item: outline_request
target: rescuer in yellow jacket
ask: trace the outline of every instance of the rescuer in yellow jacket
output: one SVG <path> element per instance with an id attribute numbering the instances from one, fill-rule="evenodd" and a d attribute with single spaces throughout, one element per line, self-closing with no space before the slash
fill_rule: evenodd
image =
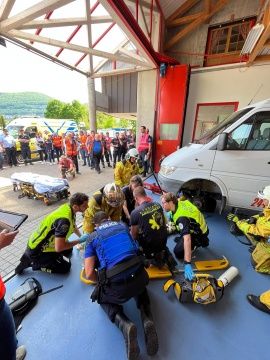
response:
<path id="1" fill-rule="evenodd" d="M 170 214 L 170 219 L 175 225 L 180 235 L 175 238 L 176 245 L 174 251 L 175 256 L 180 259 L 184 259 L 185 269 L 185 277 L 192 281 L 194 274 L 191 267 L 191 252 L 200 246 L 205 247 L 209 246 L 209 241 L 208 237 L 209 231 L 205 220 L 202 214 L 197 207 L 187 200 L 179 200 L 174 193 L 169 192 L 161 196 L 161 203 L 164 210 Z"/>
<path id="2" fill-rule="evenodd" d="M 93 220 L 94 216 L 97 212 L 102 211 L 106 212 L 112 221 L 120 221 L 124 201 L 125 197 L 123 192 L 119 186 L 113 183 L 108 183 L 105 187 L 94 193 L 92 197 L 89 202 L 88 207 L 84 214 L 83 225 L 82 229 L 84 233 L 90 234 L 94 231 L 95 227 Z"/>
<path id="3" fill-rule="evenodd" d="M 258 192 L 258 197 L 263 200 L 264 209 L 262 213 L 252 216 L 248 219 L 244 220 L 239 220 L 236 214 L 228 214 L 228 219 L 236 223 L 237 226 L 244 234 L 250 241 L 253 245 L 257 245 L 258 241 L 262 241 L 267 242 L 270 235 L 270 210 L 269 206 L 270 198 L 270 186 L 267 186 L 262 190 Z"/>
<path id="4" fill-rule="evenodd" d="M 123 187 L 129 185 L 130 180 L 132 176 L 140 174 L 142 174 L 144 170 L 143 161 L 139 158 L 139 154 L 137 150 L 138 149 L 132 148 L 127 153 L 124 160 L 117 162 L 116 167 L 114 173 L 115 184 L 120 185 L 118 186 Z"/>
<path id="5" fill-rule="evenodd" d="M 69 204 L 67 203 L 63 205 L 45 217 L 31 235 L 28 241 L 26 249 L 20 260 L 20 264 L 16 268 L 14 273 L 18 274 L 22 273 L 25 268 L 32 266 L 32 270 L 39 270 L 51 273 L 65 273 L 70 270 L 71 264 L 69 260 L 64 257 L 71 254 L 73 246 L 85 241 L 85 237 L 81 239 L 81 234 L 76 225 L 76 213 L 83 212 L 87 209 L 88 201 L 88 196 L 83 193 L 76 193 L 71 196 Z M 73 232 L 78 238 L 72 241 L 68 241 L 68 239 Z"/>

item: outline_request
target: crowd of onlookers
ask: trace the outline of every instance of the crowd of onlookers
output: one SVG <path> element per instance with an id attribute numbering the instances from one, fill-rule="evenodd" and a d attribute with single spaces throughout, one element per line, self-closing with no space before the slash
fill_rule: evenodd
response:
<path id="1" fill-rule="evenodd" d="M 36 147 L 42 164 L 47 163 L 51 165 L 55 164 L 59 164 L 63 155 L 72 160 L 74 166 L 77 174 L 80 174 L 79 170 L 78 159 L 83 161 L 82 166 L 88 166 L 100 173 L 100 166 L 105 167 L 105 162 L 108 167 L 115 168 L 117 162 L 125 159 L 127 152 L 131 149 L 136 148 L 136 135 L 132 129 L 125 131 L 115 132 L 115 136 L 110 136 L 109 133 L 82 130 L 77 133 L 71 132 L 60 134 L 57 133 L 49 134 L 38 132 L 35 137 Z M 18 166 L 16 145 L 16 141 L 20 141 L 21 153 L 25 165 L 34 165 L 31 158 L 30 137 L 22 130 L 19 131 L 19 135 L 17 139 L 10 135 L 7 129 L 3 129 L 3 133 L 0 137 L 0 170 L 3 170 L 4 152 L 6 156 L 7 162 L 10 167 L 14 166 Z M 152 143 L 152 138 L 149 134 L 149 129 L 142 125 L 138 149 L 142 157 L 145 167 L 143 175 L 145 176 L 149 171 L 149 159 L 151 155 Z M 141 144 L 141 138 L 147 140 Z"/>

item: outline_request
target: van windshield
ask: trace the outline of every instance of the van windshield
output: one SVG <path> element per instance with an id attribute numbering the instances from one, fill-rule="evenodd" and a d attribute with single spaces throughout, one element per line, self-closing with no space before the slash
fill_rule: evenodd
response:
<path id="1" fill-rule="evenodd" d="M 254 108 L 251 107 L 249 108 L 237 111 L 233 113 L 227 118 L 219 124 L 218 124 L 201 137 L 198 139 L 194 140 L 194 143 L 201 144 L 205 144 L 209 142 L 214 138 L 221 133 L 232 124 L 249 112 Z"/>
<path id="2" fill-rule="evenodd" d="M 19 134 L 19 130 L 24 129 L 24 126 L 18 126 L 12 125 L 8 125 L 7 127 L 7 131 L 8 130 L 10 135 L 11 135 L 16 139 L 17 139 Z"/>

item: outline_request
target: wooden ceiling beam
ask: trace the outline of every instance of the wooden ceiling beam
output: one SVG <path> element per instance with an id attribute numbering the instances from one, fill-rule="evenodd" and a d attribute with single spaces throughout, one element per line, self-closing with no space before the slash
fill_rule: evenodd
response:
<path id="1" fill-rule="evenodd" d="M 184 17 L 178 18 L 170 22 L 170 24 L 166 27 L 172 27 L 182 25 L 188 23 L 189 23 L 195 20 L 199 17 L 205 13 L 203 12 L 195 14 L 191 15 L 189 15 Z"/>
<path id="2" fill-rule="evenodd" d="M 231 0 L 219 0 L 211 9 L 210 13 L 208 14 L 204 13 L 195 20 L 176 35 L 169 41 L 165 44 L 164 49 L 166 51 L 181 39 L 196 28 L 198 26 L 205 21 L 209 19 L 222 8 Z"/>
<path id="3" fill-rule="evenodd" d="M 268 62 L 270 61 L 270 55 L 259 55 L 261 56 L 257 56 L 255 60 L 254 59 L 253 63 L 257 63 Z"/>
<path id="4" fill-rule="evenodd" d="M 269 48 L 270 46 L 270 39 L 268 39 L 263 46 L 263 48 Z"/>
<path id="5" fill-rule="evenodd" d="M 246 65 L 249 66 L 253 65 L 252 64 L 258 56 L 259 53 L 266 43 L 270 34 L 270 22 L 269 18 L 270 14 L 270 6 L 269 3 L 265 10 L 265 12 L 263 16 L 263 23 L 265 26 L 265 28 L 262 34 L 254 48 L 251 53 L 248 60 Z M 265 19 L 269 20 L 268 21 L 267 23 Z"/>
<path id="6" fill-rule="evenodd" d="M 209 15 L 211 11 L 212 0 L 205 0 L 205 11 L 206 15 Z M 205 23 L 209 23 L 210 18 L 207 18 L 209 19 L 205 21 Z"/>
<path id="7" fill-rule="evenodd" d="M 173 14 L 169 16 L 165 22 L 166 27 L 169 26 L 170 26 L 171 21 L 179 17 L 185 13 L 195 5 L 200 0 L 188 0 L 182 4 L 177 10 L 175 10 Z"/>

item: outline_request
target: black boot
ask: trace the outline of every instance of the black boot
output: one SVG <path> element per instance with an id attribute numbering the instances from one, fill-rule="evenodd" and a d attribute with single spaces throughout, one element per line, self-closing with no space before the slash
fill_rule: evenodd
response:
<path id="1" fill-rule="evenodd" d="M 24 253 L 20 259 L 20 263 L 19 264 L 15 269 L 15 274 L 22 274 L 23 270 L 31 266 L 31 261 L 25 253 Z"/>
<path id="2" fill-rule="evenodd" d="M 135 360 L 138 356 L 140 352 L 140 351 L 137 340 L 137 329 L 135 325 L 129 320 L 125 314 L 121 312 L 122 313 L 117 313 L 117 314 L 115 318 L 115 323 L 116 325 L 122 333 L 125 341 L 126 347 L 126 351 L 128 360 Z"/>
<path id="3" fill-rule="evenodd" d="M 152 356 L 154 355 L 158 352 L 159 346 L 158 337 L 156 332 L 155 327 L 153 320 L 152 314 L 150 309 L 150 305 L 146 304 L 143 304 L 140 309 L 141 313 L 141 316 L 144 330 L 146 347 L 148 356 Z"/>
<path id="4" fill-rule="evenodd" d="M 165 262 L 167 265 L 170 271 L 174 271 L 178 269 L 175 268 L 179 265 L 178 264 L 177 262 L 170 251 L 166 245 L 165 252 L 165 254 L 164 259 L 165 257 Z"/>

